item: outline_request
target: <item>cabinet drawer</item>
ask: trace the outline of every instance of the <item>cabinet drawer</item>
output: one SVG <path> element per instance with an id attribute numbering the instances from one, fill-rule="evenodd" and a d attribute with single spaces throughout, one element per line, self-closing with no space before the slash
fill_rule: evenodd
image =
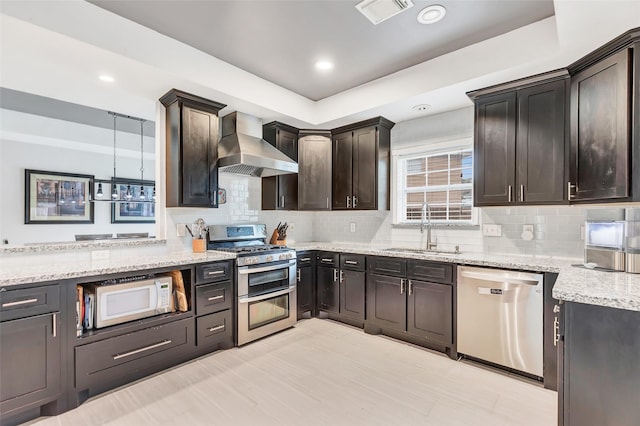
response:
<path id="1" fill-rule="evenodd" d="M 228 280 L 232 278 L 232 272 L 231 261 L 226 261 L 200 265 L 196 265 L 196 284 Z"/>
<path id="2" fill-rule="evenodd" d="M 301 252 L 297 253 L 297 266 L 300 267 L 305 266 L 309 266 L 313 264 L 313 260 L 314 254 L 313 252 Z"/>
<path id="3" fill-rule="evenodd" d="M 197 347 L 210 346 L 214 346 L 225 341 L 231 343 L 233 338 L 233 326 L 231 309 L 220 312 L 196 318 L 197 340 Z"/>
<path id="4" fill-rule="evenodd" d="M 231 281 L 227 281 L 222 283 L 203 285 L 196 287 L 196 315 L 202 315 L 216 312 L 227 309 L 231 307 L 233 295 Z"/>
<path id="5" fill-rule="evenodd" d="M 454 275 L 453 272 L 455 264 L 442 263 L 426 261 L 412 260 L 407 261 L 407 277 L 411 279 L 415 279 L 446 284 L 452 284 Z"/>
<path id="6" fill-rule="evenodd" d="M 76 366 L 76 386 L 79 390 L 89 388 L 95 388 L 102 390 L 128 382 L 144 376 L 172 364 L 171 357 L 193 350 L 194 320 L 190 318 L 162 325 L 107 339 L 75 348 Z"/>
<path id="7" fill-rule="evenodd" d="M 339 267 L 339 254 L 331 252 L 319 252 L 317 256 L 317 265 L 328 266 Z"/>
<path id="8" fill-rule="evenodd" d="M 50 285 L 30 288 L 26 288 L 12 290 L 5 288 L 0 293 L 0 321 L 4 321 L 54 312 L 60 310 L 60 284 Z"/>
<path id="9" fill-rule="evenodd" d="M 340 268 L 361 271 L 365 271 L 365 256 L 357 254 L 340 254 Z"/>
<path id="10" fill-rule="evenodd" d="M 367 259 L 367 269 L 369 273 L 394 276 L 399 277 L 405 277 L 407 273 L 407 263 L 406 259 L 388 257 L 368 256 Z"/>

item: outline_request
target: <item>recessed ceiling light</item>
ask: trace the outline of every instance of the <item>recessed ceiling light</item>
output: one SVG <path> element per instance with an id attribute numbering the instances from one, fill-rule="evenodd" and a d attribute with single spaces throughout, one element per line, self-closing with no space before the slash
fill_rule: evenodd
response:
<path id="1" fill-rule="evenodd" d="M 430 109 L 431 107 L 431 105 L 427 104 L 420 104 L 412 107 L 412 110 L 417 111 L 426 111 Z"/>
<path id="2" fill-rule="evenodd" d="M 333 69 L 333 65 L 334 66 L 332 62 L 321 60 L 322 61 L 317 61 L 315 64 L 316 69 L 323 71 L 327 71 Z"/>
<path id="3" fill-rule="evenodd" d="M 113 77 L 109 75 L 103 74 L 104 75 L 100 75 L 99 78 L 101 81 L 111 83 L 115 81 Z"/>
<path id="4" fill-rule="evenodd" d="M 443 6 L 439 5 L 430 5 L 421 10 L 417 17 L 418 22 L 422 24 L 432 24 L 437 22 L 441 20 L 446 14 L 446 10 Z"/>

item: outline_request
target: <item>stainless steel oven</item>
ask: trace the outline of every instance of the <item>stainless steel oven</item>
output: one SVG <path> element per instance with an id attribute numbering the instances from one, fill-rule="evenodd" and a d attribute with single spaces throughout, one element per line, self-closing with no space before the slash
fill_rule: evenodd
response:
<path id="1" fill-rule="evenodd" d="M 296 251 L 286 247 L 266 244 L 266 224 L 243 224 L 241 225 L 218 225 L 209 227 L 209 249 L 228 251 L 236 254 L 237 300 L 237 344 L 242 345 L 293 326 L 297 320 L 296 267 Z"/>
<path id="2" fill-rule="evenodd" d="M 296 295 L 296 258 L 287 261 L 269 264 L 262 264 L 247 266 L 240 266 L 237 271 L 238 281 L 238 345 L 242 345 L 255 340 L 293 326 L 297 322 Z"/>

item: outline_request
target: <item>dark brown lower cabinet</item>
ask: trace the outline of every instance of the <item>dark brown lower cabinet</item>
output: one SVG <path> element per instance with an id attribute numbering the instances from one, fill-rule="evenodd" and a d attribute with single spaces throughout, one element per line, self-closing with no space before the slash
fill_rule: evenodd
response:
<path id="1" fill-rule="evenodd" d="M 311 311 L 313 316 L 315 309 L 315 291 L 314 268 L 310 265 L 308 266 L 298 267 L 297 292 L 298 318 L 303 314 Z"/>
<path id="2" fill-rule="evenodd" d="M 359 320 L 364 321 L 365 317 L 365 273 L 361 271 L 340 270 L 340 307 L 339 311 L 341 315 L 347 316 Z"/>
<path id="3" fill-rule="evenodd" d="M 408 280 L 407 303 L 407 332 L 427 339 L 432 341 L 453 344 L 452 333 L 452 286 L 443 284 L 432 283 L 413 280 Z"/>
<path id="4" fill-rule="evenodd" d="M 403 288 L 403 283 L 404 279 L 395 277 L 373 274 L 367 274 L 367 323 L 373 324 L 378 327 L 398 331 L 406 331 L 406 317 L 407 307 L 406 298 Z"/>
<path id="5" fill-rule="evenodd" d="M 61 325 L 59 313 L 51 313 L 42 315 L 9 321 L 0 323 L 0 417 L 5 419 L 11 416 L 15 412 L 33 407 L 37 407 L 55 400 L 61 393 L 61 340 L 60 335 Z"/>
<path id="6" fill-rule="evenodd" d="M 559 392 L 560 424 L 567 426 L 601 425 L 630 426 L 640 424 L 640 312 L 569 302 L 564 304 L 564 356 L 562 369 L 563 389 Z"/>
<path id="7" fill-rule="evenodd" d="M 338 268 L 322 267 L 317 267 L 317 295 L 318 309 L 327 312 L 337 314 L 339 313 L 339 298 L 340 294 L 339 290 L 338 273 Z"/>

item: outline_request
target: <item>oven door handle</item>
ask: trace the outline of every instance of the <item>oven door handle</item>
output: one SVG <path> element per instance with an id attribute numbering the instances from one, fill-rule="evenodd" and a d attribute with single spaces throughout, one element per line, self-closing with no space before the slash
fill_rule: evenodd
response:
<path id="1" fill-rule="evenodd" d="M 289 287 L 288 289 L 282 290 L 275 292 L 264 294 L 257 296 L 249 298 L 238 298 L 238 303 L 249 303 L 268 299 L 280 296 L 291 293 L 295 291 L 296 287 Z"/>
<path id="2" fill-rule="evenodd" d="M 262 267 L 255 268 L 245 267 L 238 267 L 238 275 L 245 275 L 253 273 L 272 271 L 283 269 L 287 269 L 291 266 L 297 264 L 295 259 L 287 263 Z"/>

